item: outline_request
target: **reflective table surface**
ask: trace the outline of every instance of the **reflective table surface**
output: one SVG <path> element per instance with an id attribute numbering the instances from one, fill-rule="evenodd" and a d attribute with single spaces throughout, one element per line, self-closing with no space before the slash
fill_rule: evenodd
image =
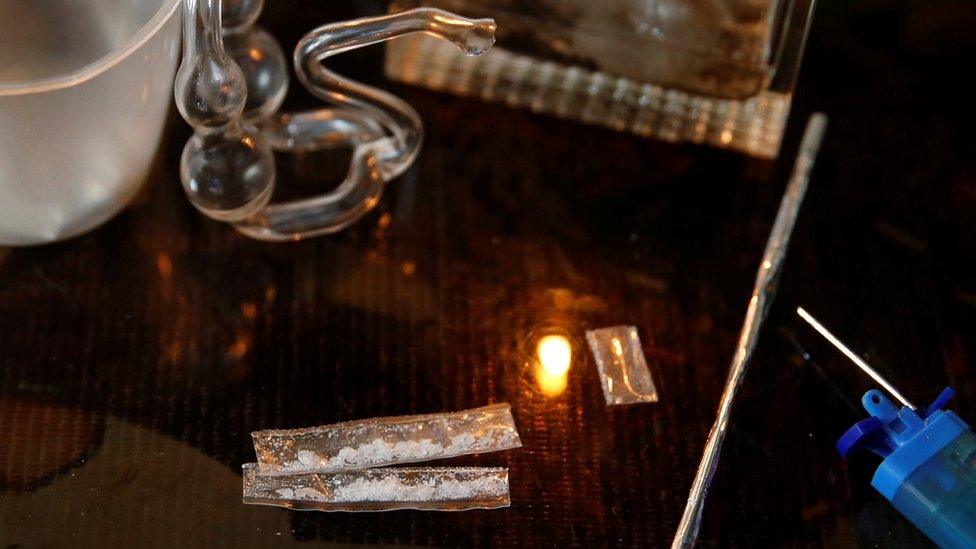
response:
<path id="1" fill-rule="evenodd" d="M 385 82 L 380 73 L 382 49 L 355 54 L 338 69 L 395 91 L 417 107 L 428 125 L 425 147 L 415 167 L 391 186 L 376 211 L 342 234 L 289 244 L 259 244 L 199 215 L 183 197 L 177 177 L 178 156 L 189 132 L 174 113 L 147 189 L 127 211 L 90 235 L 42 248 L 0 250 L 0 548 L 29 547 L 352 545 L 483 546 L 665 546 L 671 542 L 722 387 L 756 269 L 805 119 L 815 108 L 830 115 L 831 123 L 769 320 L 740 398 L 704 517 L 701 546 L 926 547 L 928 542 L 868 486 L 877 460 L 862 455 L 843 461 L 832 448 L 837 437 L 863 414 L 856 403 L 871 383 L 792 315 L 795 306 L 804 305 L 916 402 L 928 402 L 947 384 L 959 391 L 953 409 L 976 423 L 976 165 L 970 124 L 976 119 L 968 88 L 958 87 L 958 69 L 972 48 L 973 4 L 868 2 L 855 8 L 826 1 L 817 17 L 783 154 L 775 164 L 694 146 L 665 144 Z M 257 429 L 306 426 L 374 416 L 457 410 L 495 402 L 510 402 L 525 446 L 519 450 L 450 460 L 449 464 L 504 465 L 511 469 L 512 507 L 501 510 L 446 513 L 408 511 L 365 514 L 298 512 L 240 504 L 241 464 L 255 460 L 248 433 Z M 637 325 L 662 400 L 655 404 L 607 408 L 583 331 L 618 324 Z M 275 0 L 261 21 L 289 47 L 317 22 L 382 11 L 381 2 L 306 3 Z M 315 155 L 280 166 L 294 193 L 314 191 L 322 174 L 338 174 L 345 159 Z M 573 354 L 565 376 L 538 359 L 537 343 L 545 336 L 564 337 Z M 299 90 L 291 91 L 290 105 L 311 104 Z"/>

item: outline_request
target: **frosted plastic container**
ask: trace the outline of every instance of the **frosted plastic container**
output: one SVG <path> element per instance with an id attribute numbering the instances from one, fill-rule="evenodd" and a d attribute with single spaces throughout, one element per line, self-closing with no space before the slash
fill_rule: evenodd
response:
<path id="1" fill-rule="evenodd" d="M 66 239 L 97 227 L 122 209 L 139 191 L 153 162 L 170 105 L 172 84 L 180 48 L 180 0 L 1 0 L 0 5 L 0 245 L 34 245 Z"/>

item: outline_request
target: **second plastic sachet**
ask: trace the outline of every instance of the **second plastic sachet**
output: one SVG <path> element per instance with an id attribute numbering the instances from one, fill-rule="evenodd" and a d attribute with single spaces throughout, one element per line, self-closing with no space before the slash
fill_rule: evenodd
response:
<path id="1" fill-rule="evenodd" d="M 457 412 L 375 418 L 300 429 L 258 431 L 252 434 L 260 474 L 326 473 L 422 462 L 464 455 L 477 454 L 519 448 L 521 443 L 508 403 L 503 403 Z"/>

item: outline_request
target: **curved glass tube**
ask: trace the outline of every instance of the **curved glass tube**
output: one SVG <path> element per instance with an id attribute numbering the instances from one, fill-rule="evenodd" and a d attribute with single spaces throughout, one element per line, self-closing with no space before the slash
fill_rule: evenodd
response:
<path id="1" fill-rule="evenodd" d="M 253 127 L 242 119 L 247 100 L 247 77 L 225 50 L 221 30 L 221 0 L 184 0 L 184 46 L 183 59 L 174 83 L 174 96 L 180 113 L 195 130 L 195 135 L 186 143 L 181 160 L 181 180 L 190 202 L 200 211 L 214 219 L 231 222 L 243 221 L 265 207 L 272 196 L 276 172 L 270 147 Z"/>
<path id="2" fill-rule="evenodd" d="M 342 230 L 376 206 L 386 183 L 410 168 L 420 149 L 423 130 L 419 114 L 404 101 L 384 91 L 347 79 L 327 69 L 322 63 L 331 56 L 412 33 L 423 33 L 454 43 L 468 55 L 480 55 L 494 44 L 495 22 L 489 19 L 472 20 L 440 10 L 423 8 L 386 16 L 365 18 L 320 26 L 305 36 L 296 49 L 293 60 L 299 81 L 314 95 L 333 107 L 304 113 L 277 113 L 286 89 L 280 50 L 264 31 L 251 27 L 263 3 L 243 0 L 222 0 L 234 16 L 233 41 L 249 44 L 249 58 L 236 63 L 226 50 L 221 22 L 221 0 L 184 0 L 185 51 L 175 88 L 179 111 L 196 132 L 184 151 L 180 175 L 191 202 L 208 217 L 233 222 L 239 231 L 254 238 L 273 241 L 295 240 Z M 311 198 L 268 205 L 276 181 L 272 150 L 295 153 L 338 146 L 353 147 L 352 161 L 346 177 L 332 192 Z"/>

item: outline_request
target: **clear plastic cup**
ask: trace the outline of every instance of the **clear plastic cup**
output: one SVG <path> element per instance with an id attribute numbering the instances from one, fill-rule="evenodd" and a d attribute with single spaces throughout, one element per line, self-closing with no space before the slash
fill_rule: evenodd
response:
<path id="1" fill-rule="evenodd" d="M 139 191 L 153 162 L 169 110 L 173 79 L 180 50 L 180 0 L 0 0 L 0 245 L 35 245 L 69 238 L 98 226 L 120 211 Z"/>

